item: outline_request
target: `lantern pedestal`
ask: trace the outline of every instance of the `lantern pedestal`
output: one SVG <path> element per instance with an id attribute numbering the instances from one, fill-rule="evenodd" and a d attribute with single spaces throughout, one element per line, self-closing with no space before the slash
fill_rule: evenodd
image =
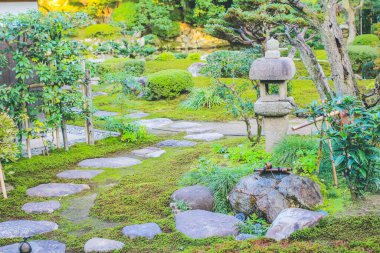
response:
<path id="1" fill-rule="evenodd" d="M 289 120 L 288 116 L 283 116 L 285 117 L 264 117 L 263 126 L 263 128 L 265 136 L 265 148 L 267 152 L 271 152 L 272 151 L 274 146 L 281 141 L 281 139 L 285 137 L 287 133 L 289 126 Z"/>

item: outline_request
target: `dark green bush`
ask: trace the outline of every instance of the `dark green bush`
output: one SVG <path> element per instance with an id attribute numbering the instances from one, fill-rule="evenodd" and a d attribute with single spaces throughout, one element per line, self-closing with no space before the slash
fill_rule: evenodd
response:
<path id="1" fill-rule="evenodd" d="M 365 34 L 355 37 L 355 38 L 352 44 L 352 45 L 365 46 L 376 46 L 380 45 L 380 40 L 376 35 L 370 34 Z"/>
<path id="2" fill-rule="evenodd" d="M 376 78 L 377 75 L 380 74 L 380 69 L 376 69 L 376 66 L 375 61 L 371 61 L 366 63 L 365 63 L 362 68 L 362 75 L 363 79 L 372 79 Z"/>
<path id="3" fill-rule="evenodd" d="M 107 24 L 95 24 L 90 26 L 89 26 L 85 29 L 85 33 L 86 37 L 95 38 L 111 38 L 116 36 L 119 35 L 120 31 L 120 29 L 111 25 Z"/>
<path id="4" fill-rule="evenodd" d="M 97 69 L 98 74 L 102 76 L 109 73 L 124 72 L 127 74 L 135 76 L 140 76 L 144 73 L 145 69 L 145 61 L 141 60 L 133 60 L 125 58 L 113 58 L 108 60 L 107 60 L 100 64 Z"/>
<path id="5" fill-rule="evenodd" d="M 148 91 L 147 98 L 151 100 L 160 99 L 170 98 L 174 98 L 186 91 L 190 90 L 193 86 L 193 82 L 191 74 L 188 71 L 182 70 L 173 69 L 163 70 L 164 71 L 157 72 L 149 76 L 147 85 Z"/>
<path id="6" fill-rule="evenodd" d="M 158 36 L 163 38 L 166 39 L 171 39 L 176 37 L 180 35 L 180 23 L 178 22 L 172 22 L 171 26 L 166 30 L 162 30 L 158 29 L 151 31 Z"/>
<path id="7" fill-rule="evenodd" d="M 353 70 L 357 73 L 361 73 L 362 72 L 362 68 L 365 63 L 375 60 L 379 55 L 378 49 L 373 47 L 367 46 L 349 46 L 348 49 L 349 56 L 351 60 L 353 66 Z"/>

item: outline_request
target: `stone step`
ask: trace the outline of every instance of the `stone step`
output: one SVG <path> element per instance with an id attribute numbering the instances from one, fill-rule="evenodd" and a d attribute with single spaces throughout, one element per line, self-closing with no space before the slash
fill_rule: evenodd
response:
<path id="1" fill-rule="evenodd" d="M 147 224 L 142 224 L 132 225 L 124 227 L 122 231 L 124 235 L 130 238 L 144 237 L 151 240 L 152 239 L 158 234 L 161 234 L 162 232 L 161 228 L 155 223 L 145 223 Z"/>
<path id="2" fill-rule="evenodd" d="M 50 183 L 46 184 L 42 184 L 27 190 L 27 195 L 31 197 L 55 197 L 66 196 L 74 194 L 90 189 L 89 185 L 85 184 L 60 183 Z"/>
<path id="3" fill-rule="evenodd" d="M 162 149 L 155 147 L 148 147 L 141 149 L 132 151 L 131 153 L 136 156 L 147 158 L 155 158 L 159 157 L 165 153 L 166 153 L 166 151 Z"/>
<path id="4" fill-rule="evenodd" d="M 166 140 L 157 144 L 158 147 L 192 147 L 198 144 L 195 142 L 183 140 Z"/>
<path id="5" fill-rule="evenodd" d="M 89 240 L 85 244 L 84 248 L 84 252 L 87 253 L 110 252 L 114 252 L 115 250 L 119 250 L 123 248 L 125 244 L 119 241 L 101 238 L 93 238 Z"/>
<path id="6" fill-rule="evenodd" d="M 66 245 L 58 241 L 50 240 L 35 240 L 33 241 L 27 242 L 30 244 L 33 253 L 65 253 L 66 251 Z M 13 244 L 1 247 L 0 248 L 0 252 L 3 253 L 20 253 L 20 243 L 15 243 Z"/>
<path id="7" fill-rule="evenodd" d="M 14 220 L 12 221 L 8 221 L 0 223 L 0 239 L 7 238 L 19 238 L 30 237 L 32 236 L 50 232 L 58 229 L 58 225 L 56 223 L 48 221 L 43 221 L 23 220 Z"/>
<path id="8" fill-rule="evenodd" d="M 198 134 L 194 134 L 188 135 L 183 138 L 187 139 L 192 140 L 206 141 L 208 142 L 220 139 L 224 137 L 224 135 L 219 133 L 202 133 Z"/>
<path id="9" fill-rule="evenodd" d="M 44 213 L 52 213 L 56 210 L 58 210 L 61 206 L 59 202 L 57 201 L 46 201 L 42 202 L 30 202 L 23 205 L 22 210 L 26 212 L 27 213 L 39 214 Z"/>
<path id="10" fill-rule="evenodd" d="M 91 179 L 95 177 L 99 174 L 105 171 L 103 170 L 66 170 L 68 171 L 64 171 L 56 175 L 60 178 L 71 179 Z"/>
<path id="11" fill-rule="evenodd" d="M 126 157 L 116 157 L 112 158 L 101 158 L 87 159 L 82 161 L 77 165 L 81 167 L 92 168 L 121 168 L 128 167 L 142 163 L 141 162 L 141 161 L 137 159 Z"/>

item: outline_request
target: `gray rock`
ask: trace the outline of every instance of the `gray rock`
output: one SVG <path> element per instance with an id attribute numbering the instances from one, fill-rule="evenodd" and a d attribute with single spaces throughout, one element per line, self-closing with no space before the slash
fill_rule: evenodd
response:
<path id="1" fill-rule="evenodd" d="M 33 253 L 65 253 L 66 251 L 66 245 L 58 241 L 50 240 L 35 240 L 29 242 L 33 251 Z M 19 252 L 20 243 L 16 243 L 9 245 L 1 247 L 0 248 L 0 252 L 3 253 L 19 253 L 20 251 Z"/>
<path id="2" fill-rule="evenodd" d="M 121 242 L 113 240 L 101 238 L 93 238 L 89 240 L 85 243 L 84 250 L 85 253 L 98 252 L 114 252 L 115 250 L 119 250 L 123 248 L 125 244 Z"/>
<path id="3" fill-rule="evenodd" d="M 168 126 L 171 128 L 174 129 L 186 129 L 190 128 L 201 127 L 202 125 L 198 123 L 192 122 L 178 122 L 174 123 Z"/>
<path id="4" fill-rule="evenodd" d="M 175 216 L 176 229 L 187 236 L 194 239 L 198 239 L 211 237 L 216 236 L 236 236 L 238 233 L 238 226 L 239 220 L 233 216 L 201 210 L 188 210 L 190 211 L 181 212 Z"/>
<path id="5" fill-rule="evenodd" d="M 15 220 L 13 221 L 8 221 L 0 223 L 0 238 L 11 238 L 28 237 L 49 232 L 53 231 L 59 228 L 56 223 L 48 221 L 44 221 L 22 220 Z"/>
<path id="6" fill-rule="evenodd" d="M 322 213 L 316 212 L 298 208 L 289 208 L 282 211 L 274 221 L 266 233 L 266 237 L 279 241 L 287 238 L 294 232 L 305 228 L 314 226 L 319 223 L 319 222 L 324 216 Z"/>
<path id="7" fill-rule="evenodd" d="M 274 101 L 276 102 L 270 101 L 263 101 L 259 99 L 255 104 L 254 107 L 255 113 L 267 117 L 282 117 L 289 114 L 294 108 L 291 103 L 290 103 L 286 101 Z"/>
<path id="8" fill-rule="evenodd" d="M 60 178 L 73 179 L 92 179 L 92 178 L 105 171 L 103 170 L 66 170 L 68 171 L 64 171 L 56 175 Z"/>
<path id="9" fill-rule="evenodd" d="M 202 62 L 198 62 L 193 64 L 187 69 L 190 73 L 191 73 L 193 77 L 204 76 L 204 74 L 201 74 L 201 69 L 207 64 Z"/>
<path id="10" fill-rule="evenodd" d="M 195 134 L 204 133 L 213 132 L 215 129 L 211 127 L 194 127 L 196 128 L 192 128 L 186 129 L 186 133 L 189 134 Z"/>
<path id="11" fill-rule="evenodd" d="M 142 112 L 134 112 L 136 113 L 131 113 L 126 115 L 126 117 L 136 119 L 143 118 L 149 116 L 150 114 Z"/>
<path id="12" fill-rule="evenodd" d="M 157 144 L 158 147 L 192 147 L 198 144 L 196 142 L 181 140 L 166 140 Z"/>
<path id="13" fill-rule="evenodd" d="M 83 184 L 61 183 L 49 183 L 47 184 L 42 184 L 27 190 L 27 195 L 33 197 L 54 197 L 65 196 L 75 194 L 81 192 L 81 191 L 90 189 L 90 188 L 87 184 Z"/>
<path id="14" fill-rule="evenodd" d="M 119 168 L 128 167 L 139 164 L 142 162 L 139 160 L 127 157 L 115 157 L 113 158 L 103 158 L 87 159 L 82 161 L 77 165 L 81 167 L 102 168 Z"/>
<path id="15" fill-rule="evenodd" d="M 271 222 L 276 219 L 277 216 L 285 209 L 289 207 L 289 203 L 285 198 L 285 197 L 275 190 L 269 190 L 269 191 L 266 195 L 261 198 L 258 198 L 256 202 L 256 211 L 261 212 L 259 213 L 264 213 L 267 220 Z"/>
<path id="16" fill-rule="evenodd" d="M 162 232 L 161 228 L 155 223 L 148 223 L 144 224 L 140 224 L 128 226 L 124 227 L 122 231 L 124 235 L 129 237 L 130 238 L 144 237 L 149 239 L 153 239 L 157 234 L 161 234 Z"/>
<path id="17" fill-rule="evenodd" d="M 26 212 L 27 213 L 53 213 L 54 211 L 59 209 L 61 205 L 60 204 L 58 201 L 46 201 L 44 202 L 33 202 L 27 203 L 23 205 L 22 210 Z"/>
<path id="18" fill-rule="evenodd" d="M 101 111 L 96 111 L 93 115 L 96 117 L 108 117 L 117 116 L 118 114 L 117 112 Z"/>
<path id="19" fill-rule="evenodd" d="M 223 134 L 215 133 L 202 133 L 198 134 L 194 134 L 188 135 L 183 138 L 193 140 L 208 141 L 212 141 L 220 139 L 224 137 L 224 135 Z"/>
<path id="20" fill-rule="evenodd" d="M 196 185 L 194 186 L 185 187 L 174 192 L 171 197 L 173 201 L 183 201 L 187 204 L 189 208 L 193 210 L 197 209 L 209 211 L 212 211 L 214 203 L 214 198 L 212 193 L 210 189 L 204 186 Z"/>
<path id="21" fill-rule="evenodd" d="M 157 119 L 152 119 L 140 120 L 136 122 L 138 124 L 146 127 L 147 128 L 160 128 L 168 125 L 172 123 L 173 123 L 173 121 L 169 119 L 165 118 L 155 118 Z"/>
<path id="22" fill-rule="evenodd" d="M 256 235 L 248 234 L 240 233 L 242 234 L 240 234 L 234 238 L 237 240 L 240 241 L 246 240 L 258 238 L 257 237 Z"/>
<path id="23" fill-rule="evenodd" d="M 95 92 L 91 95 L 93 95 L 93 97 L 101 96 L 105 96 L 109 94 L 105 92 Z"/>
<path id="24" fill-rule="evenodd" d="M 147 147 L 147 148 L 136 150 L 135 150 L 131 152 L 133 155 L 140 156 L 146 158 L 154 158 L 159 157 L 163 154 L 167 152 L 166 151 L 156 147 Z"/>

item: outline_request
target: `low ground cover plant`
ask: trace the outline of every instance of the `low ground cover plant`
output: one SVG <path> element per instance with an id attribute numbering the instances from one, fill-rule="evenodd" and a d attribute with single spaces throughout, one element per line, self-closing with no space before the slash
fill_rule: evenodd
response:
<path id="1" fill-rule="evenodd" d="M 127 119 L 125 118 L 119 118 L 111 117 L 106 120 L 106 126 L 105 126 L 107 130 L 112 131 L 119 132 L 121 140 L 127 142 L 134 143 L 145 140 L 149 137 L 146 130 L 143 126 L 133 123 L 129 123 Z"/>

